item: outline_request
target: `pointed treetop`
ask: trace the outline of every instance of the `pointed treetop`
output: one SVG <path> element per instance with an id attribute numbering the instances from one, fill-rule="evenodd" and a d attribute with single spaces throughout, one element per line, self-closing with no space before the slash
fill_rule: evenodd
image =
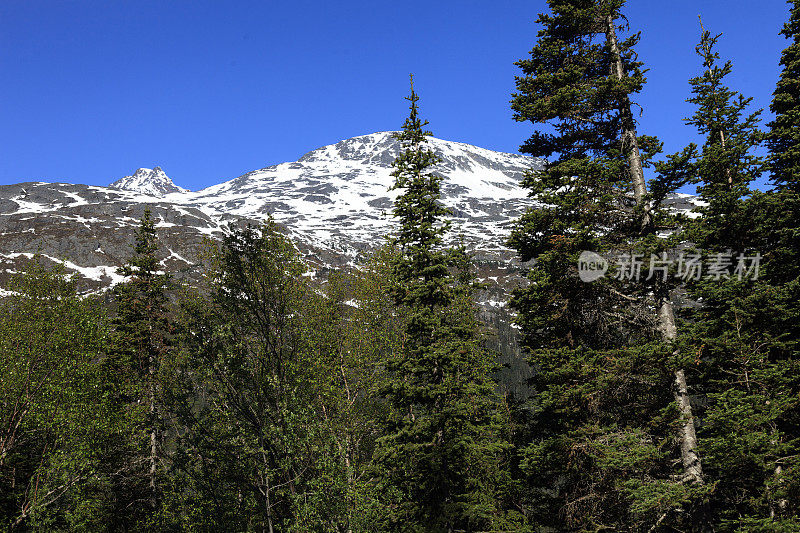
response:
<path id="1" fill-rule="evenodd" d="M 420 118 L 417 103 L 419 98 L 414 90 L 412 77 L 411 94 L 406 98 L 410 103 L 410 112 L 403 125 L 403 130 L 394 136 L 401 141 L 403 150 L 391 165 L 395 168 L 391 174 L 396 180 L 391 189 L 404 189 L 403 193 L 396 198 L 393 212 L 401 224 L 395 238 L 395 242 L 403 248 L 419 245 L 424 249 L 439 244 L 449 224 L 441 218 L 450 212 L 439 202 L 441 177 L 430 170 L 441 161 L 426 144 L 426 137 L 433 134 L 422 129 L 429 123 Z"/>
<path id="2" fill-rule="evenodd" d="M 768 125 L 767 145 L 770 153 L 770 168 L 772 181 L 779 190 L 790 191 L 796 194 L 800 193 L 800 144 L 798 140 L 800 136 L 800 0 L 790 2 L 790 17 L 780 33 L 792 43 L 782 53 L 780 63 L 782 70 L 769 108 L 776 116 Z"/>
<path id="3" fill-rule="evenodd" d="M 410 112 L 403 125 L 403 130 L 395 135 L 397 139 L 403 142 L 404 146 L 409 145 L 416 146 L 425 141 L 425 137 L 432 136 L 432 132 L 422 129 L 429 124 L 427 120 L 422 120 L 419 116 L 419 109 L 417 104 L 419 97 L 415 91 L 414 86 L 413 74 L 410 74 L 410 95 L 404 98 L 410 102 Z"/>

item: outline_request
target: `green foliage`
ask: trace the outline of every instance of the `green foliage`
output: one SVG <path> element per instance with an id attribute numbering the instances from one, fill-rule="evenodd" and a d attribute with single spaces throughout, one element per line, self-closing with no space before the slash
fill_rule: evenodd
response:
<path id="1" fill-rule="evenodd" d="M 637 134 L 633 99 L 643 88 L 646 72 L 634 49 L 641 36 L 628 28 L 621 0 L 549 0 L 532 54 L 517 63 L 521 70 L 512 104 L 515 119 L 539 126 L 520 151 L 550 160 L 522 181 L 539 206 L 521 216 L 508 242 L 529 265 L 526 282 L 511 295 L 521 345 L 529 358 L 532 396 L 502 398 L 492 377 L 497 370 L 476 314 L 473 261 L 463 247 L 447 247 L 448 211 L 439 200 L 442 183 L 413 85 L 394 170 L 396 232 L 359 269 L 327 271 L 323 283 L 312 282 L 295 246 L 274 223 L 230 228 L 220 242 L 210 243 L 205 284 L 179 292 L 159 262 L 155 221 L 145 209 L 130 259 L 119 271 L 127 280 L 110 291 L 113 320 L 106 319 L 100 299 L 78 296 L 74 279 L 34 258 L 0 295 L 0 531 L 254 531 L 323 532 L 434 531 L 796 531 L 800 529 L 800 196 L 800 2 L 791 0 L 781 76 L 770 108 L 776 116 L 765 135 L 758 128 L 759 112 L 749 112 L 752 101 L 725 85 L 733 63 L 719 61 L 716 37 L 704 29 L 697 49 L 703 72 L 689 81 L 695 113 L 687 120 L 705 139 L 656 162 L 662 144 L 654 137 Z M 762 256 L 758 279 L 697 279 L 678 287 L 648 269 L 648 258 L 698 247 L 707 263 L 720 251 Z M 612 257 L 637 253 L 645 261 L 638 280 L 610 274 L 589 284 L 579 279 L 577 262 L 584 249 Z M 663 209 L 670 194 L 686 184 L 699 184 L 703 216 L 690 220 Z M 704 475 L 693 478 L 683 466 L 682 431 L 696 427 Z M 680 293 L 680 336 L 667 334 L 662 312 Z M 684 417 L 675 399 L 675 371 L 688 378 L 691 409 Z M 749 187 L 764 172 L 770 172 L 774 190 L 760 192 Z M 766 159 L 755 155 L 763 139 L 770 153 Z M 642 167 L 656 170 L 646 187 Z"/>
<path id="2" fill-rule="evenodd" d="M 362 272 L 332 274 L 323 296 L 315 291 L 303 275 L 306 270 L 291 242 L 271 222 L 260 228 L 232 229 L 212 254 L 207 291 L 186 299 L 182 305 L 182 349 L 168 391 L 181 434 L 175 452 L 173 470 L 175 484 L 170 497 L 171 520 L 183 529 L 313 531 L 366 530 L 370 524 L 365 520 L 371 500 L 368 475 L 381 412 L 386 410 L 376 396 L 384 381 L 382 363 L 399 342 L 396 316 L 388 298 L 381 255 Z"/>
<path id="3" fill-rule="evenodd" d="M 758 129 L 760 110 L 743 116 L 752 101 L 724 85 L 725 78 L 732 70 L 732 62 L 726 61 L 722 66 L 718 66 L 719 55 L 714 49 L 720 35 L 713 36 L 703 28 L 700 42 L 696 48 L 697 54 L 702 58 L 704 73 L 690 80 L 693 95 L 688 101 L 696 106 L 696 112 L 685 122 L 696 127 L 699 134 L 706 136 L 702 152 L 693 164 L 693 172 L 699 179 L 698 194 L 708 205 L 701 208 L 703 220 L 691 235 L 693 242 L 703 249 L 723 249 L 727 247 L 743 252 L 746 245 L 743 239 L 747 225 L 743 207 L 744 199 L 750 192 L 748 185 L 759 176 L 763 169 L 763 159 L 753 154 L 753 150 L 761 141 L 763 135 Z"/>
<path id="4" fill-rule="evenodd" d="M 475 288 L 469 271 L 470 263 L 463 250 L 444 247 L 441 242 L 448 225 L 442 218 L 447 212 L 439 200 L 441 178 L 430 169 L 438 160 L 425 144 L 425 123 L 419 118 L 416 93 L 411 85 L 410 113 L 398 138 L 404 149 L 394 162 L 395 187 L 402 190 L 393 210 L 400 225 L 391 242 L 398 252 L 391 262 L 392 285 L 390 293 L 403 318 L 401 347 L 385 361 L 389 377 L 384 392 L 390 407 L 383 436 L 379 437 L 375 460 L 377 480 L 376 516 L 383 530 L 449 531 L 459 529 L 472 531 L 506 523 L 498 492 L 503 479 L 502 459 L 506 447 L 499 422 L 499 402 L 494 392 L 492 357 L 484 349 L 472 297 Z"/>
<path id="5" fill-rule="evenodd" d="M 288 530 L 296 525 L 299 509 L 312 494 L 309 482 L 323 455 L 312 406 L 322 371 L 318 361 L 311 357 L 303 304 L 314 295 L 302 277 L 304 270 L 293 247 L 271 224 L 259 230 L 248 227 L 228 232 L 214 256 L 209 299 L 190 300 L 183 306 L 183 363 L 172 391 L 180 422 L 188 428 L 176 452 L 176 465 L 190 485 L 175 497 L 180 506 L 176 512 L 196 528 L 236 530 L 267 529 Z"/>
<path id="6" fill-rule="evenodd" d="M 62 268 L 47 269 L 36 256 L 28 263 L 24 272 L 13 277 L 9 286 L 11 295 L 0 301 L 0 529 L 93 530 L 103 527 L 103 496 L 109 481 L 100 474 L 101 462 L 105 459 L 103 443 L 114 430 L 115 418 L 106 399 L 107 384 L 112 378 L 100 359 L 107 332 L 107 325 L 95 302 L 77 296 L 73 279 L 66 276 Z"/>
<path id="7" fill-rule="evenodd" d="M 390 247 L 377 251 L 362 270 L 332 273 L 326 285 L 325 298 L 315 304 L 316 314 L 310 317 L 317 335 L 313 343 L 315 350 L 325 362 L 327 381 L 321 384 L 322 393 L 318 410 L 320 422 L 332 443 L 331 462 L 336 468 L 337 476 L 326 483 L 325 490 L 336 505 L 337 523 L 342 530 L 369 531 L 373 527 L 372 505 L 373 499 L 371 477 L 374 466 L 374 444 L 381 432 L 380 420 L 386 416 L 386 405 L 379 395 L 386 386 L 385 360 L 400 348 L 403 322 L 390 298 L 389 263 L 395 252 Z"/>
<path id="8" fill-rule="evenodd" d="M 689 327 L 682 350 L 695 358 L 694 373 L 701 400 L 697 411 L 702 423 L 697 431 L 706 473 L 717 485 L 708 497 L 709 520 L 724 530 L 749 531 L 779 531 L 794 528 L 797 508 L 792 502 L 797 490 L 798 404 L 800 385 L 797 353 L 797 281 L 785 282 L 796 275 L 795 267 L 781 264 L 788 256 L 785 237 L 788 221 L 782 211 L 793 207 L 786 189 L 761 193 L 752 191 L 747 187 L 764 169 L 763 161 L 752 154 L 763 137 L 757 127 L 758 113 L 744 114 L 751 101 L 725 86 L 724 79 L 732 69 L 730 61 L 720 67 L 714 47 L 718 39 L 704 29 L 697 50 L 703 61 L 704 73 L 690 81 L 697 111 L 688 122 L 707 138 L 699 155 L 690 163 L 700 182 L 699 193 L 707 205 L 686 234 L 701 247 L 705 258 L 728 250 L 749 255 L 763 254 L 760 280 L 731 278 L 705 279 L 689 284 L 689 295 L 703 304 L 686 311 Z"/>
<path id="9" fill-rule="evenodd" d="M 620 43 L 620 52 L 625 65 L 625 75 L 621 80 L 611 74 L 612 60 L 605 41 L 601 38 L 609 17 L 617 24 L 620 19 L 620 10 L 624 1 L 562 0 L 549 0 L 550 14 L 540 14 L 537 21 L 542 27 L 537 36 L 537 41 L 528 58 L 517 62 L 524 75 L 516 78 L 518 93 L 513 95 L 512 106 L 515 120 L 550 124 L 555 133 L 537 132 L 522 145 L 521 151 L 537 156 L 547 157 L 558 153 L 558 158 L 549 165 L 549 174 L 568 180 L 573 174 L 568 161 L 584 158 L 584 154 L 605 154 L 619 150 L 619 136 L 624 124 L 619 101 L 640 91 L 645 81 L 641 62 L 637 61 L 633 48 L 639 40 L 639 34 L 633 34 Z"/>
<path id="10" fill-rule="evenodd" d="M 161 272 L 161 266 L 156 256 L 158 248 L 155 222 L 152 218 L 150 210 L 146 209 L 136 232 L 132 256 L 124 266 L 118 269 L 119 274 L 126 277 L 126 281 L 114 287 L 114 298 L 116 305 L 116 313 L 114 324 L 118 345 L 120 365 L 130 367 L 130 372 L 125 376 L 131 389 L 125 393 L 136 395 L 143 393 L 139 389 L 144 386 L 152 371 L 156 370 L 160 359 L 167 347 L 169 328 L 167 313 L 168 292 L 173 286 L 169 275 Z"/>
<path id="11" fill-rule="evenodd" d="M 584 530 L 679 526 L 702 490 L 683 485 L 675 468 L 678 412 L 673 403 L 672 382 L 676 363 L 670 347 L 661 342 L 655 311 L 660 301 L 667 299 L 671 286 L 655 276 L 648 282 L 647 258 L 672 249 L 675 239 L 657 239 L 653 227 L 673 228 L 677 221 L 661 207 L 667 195 L 693 178 L 680 166 L 693 152 L 679 153 L 656 166 L 658 174 L 651 183 L 652 195 L 646 194 L 641 168 L 649 165 L 662 147 L 656 138 L 636 135 L 631 99 L 645 84 L 644 72 L 634 50 L 640 34 L 632 33 L 619 43 L 616 34 L 628 29 L 621 11 L 624 1 L 550 0 L 550 14 L 539 15 L 542 28 L 529 58 L 518 62 L 522 71 L 512 103 L 516 120 L 542 125 L 520 149 L 534 156 L 550 157 L 541 171 L 530 171 L 522 183 L 542 206 L 525 213 L 514 228 L 509 242 L 523 261 L 536 260 L 528 273 L 528 285 L 514 291 L 511 304 L 518 313 L 521 341 L 535 373 L 531 381 L 536 394 L 515 417 L 520 459 L 519 469 L 528 489 L 526 511 L 532 523 L 557 529 Z M 636 254 L 646 263 L 638 280 L 612 279 L 616 272 L 589 284 L 578 279 L 578 257 L 586 249 L 609 257 Z"/>
<path id="12" fill-rule="evenodd" d="M 796 195 L 800 193 L 800 5 L 796 0 L 788 1 L 790 8 L 790 18 L 780 33 L 789 40 L 790 44 L 782 53 L 780 64 L 783 68 L 769 109 L 775 114 L 775 119 L 768 125 L 770 130 L 766 137 L 770 155 L 770 168 L 773 183 L 781 190 L 790 190 Z"/>
<path id="13" fill-rule="evenodd" d="M 757 244 L 765 250 L 764 255 L 770 265 L 764 274 L 775 283 L 787 282 L 797 277 L 796 266 L 800 261 L 800 230 L 797 222 L 800 218 L 800 95 L 800 25 L 800 4 L 796 1 L 790 1 L 790 17 L 781 32 L 789 41 L 789 46 L 783 51 L 780 62 L 782 69 L 770 108 L 775 115 L 774 120 L 768 124 L 769 130 L 766 136 L 766 144 L 769 150 L 768 168 L 771 174 L 771 181 L 776 189 L 769 194 L 763 195 L 751 211 L 758 225 L 771 231 L 758 233 L 765 241 Z"/>
<path id="14" fill-rule="evenodd" d="M 171 277 L 160 270 L 161 266 L 156 256 L 158 248 L 155 224 L 149 209 L 145 210 L 136 232 L 131 259 L 117 271 L 127 279 L 113 288 L 115 311 L 107 363 L 116 373 L 113 397 L 117 407 L 125 416 L 124 438 L 109 444 L 116 447 L 110 469 L 115 480 L 114 491 L 117 506 L 114 510 L 115 528 L 129 528 L 156 527 L 163 489 L 165 462 L 166 414 L 163 409 L 161 378 L 161 366 L 172 354 L 172 328 L 168 305 L 168 292 L 174 288 Z"/>

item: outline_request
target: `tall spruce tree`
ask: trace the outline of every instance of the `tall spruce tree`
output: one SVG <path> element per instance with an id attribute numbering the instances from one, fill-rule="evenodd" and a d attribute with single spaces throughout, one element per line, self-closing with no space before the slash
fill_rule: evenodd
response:
<path id="1" fill-rule="evenodd" d="M 790 190 L 800 195 L 800 141 L 798 129 L 800 124 L 800 3 L 796 0 L 789 0 L 790 10 L 790 18 L 780 33 L 789 40 L 790 44 L 782 53 L 780 64 L 783 68 L 769 109 L 775 114 L 775 118 L 769 125 L 770 130 L 767 136 L 767 144 L 770 154 L 770 168 L 773 182 L 779 190 Z"/>
<path id="2" fill-rule="evenodd" d="M 112 345 L 109 356 L 119 372 L 118 401 L 127 405 L 132 429 L 130 457 L 122 458 L 124 473 L 118 486 L 121 509 L 117 511 L 118 527 L 143 527 L 153 519 L 159 507 L 161 489 L 159 482 L 162 466 L 163 413 L 160 408 L 159 368 L 171 349 L 171 327 L 168 311 L 168 292 L 172 287 L 171 276 L 162 272 L 156 255 L 158 248 L 156 227 L 150 209 L 146 207 L 135 236 L 133 254 L 126 264 L 118 269 L 118 273 L 128 279 L 116 286 L 113 291 L 117 314 L 113 322 Z"/>
<path id="3" fill-rule="evenodd" d="M 725 79 L 732 69 L 730 60 L 719 66 L 719 57 L 714 48 L 719 37 L 703 29 L 697 51 L 703 62 L 703 74 L 690 80 L 696 112 L 687 121 L 706 137 L 701 153 L 691 164 L 701 184 L 698 190 L 706 205 L 701 209 L 703 215 L 688 228 L 687 237 L 698 245 L 711 274 L 688 285 L 690 296 L 703 304 L 687 311 L 689 333 L 685 339 L 685 352 L 696 357 L 694 374 L 702 398 L 700 443 L 709 478 L 716 487 L 709 495 L 708 515 L 714 526 L 726 530 L 796 531 L 797 506 L 792 504 L 797 493 L 798 401 L 797 315 L 797 290 L 793 282 L 785 283 L 786 266 L 780 263 L 782 239 L 787 223 L 783 200 L 790 195 L 785 187 L 766 193 L 750 190 L 749 185 L 764 169 L 764 161 L 753 153 L 763 137 L 758 128 L 759 111 L 747 113 L 752 100 L 727 87 Z M 762 253 L 767 260 L 757 270 L 740 277 L 736 270 L 741 266 L 749 267 Z"/>
<path id="4" fill-rule="evenodd" d="M 787 282 L 797 277 L 796 266 L 800 261 L 800 229 L 797 224 L 800 219 L 800 3 L 790 0 L 790 17 L 780 33 L 790 41 L 789 46 L 783 51 L 780 62 L 782 69 L 770 107 L 776 118 L 768 124 L 769 130 L 765 139 L 769 152 L 769 168 L 776 193 L 768 196 L 754 215 L 763 222 L 764 228 L 773 230 L 764 234 L 765 240 L 760 245 L 764 250 L 765 258 L 771 265 L 765 273 L 770 280 L 776 282 Z"/>
<path id="5" fill-rule="evenodd" d="M 783 68 L 770 107 L 776 118 L 770 124 L 766 139 L 769 155 L 768 167 L 776 190 L 771 194 L 773 209 L 761 209 L 755 201 L 759 214 L 770 213 L 761 225 L 761 234 L 768 237 L 759 242 L 766 260 L 766 280 L 772 284 L 780 286 L 782 299 L 779 314 L 778 333 L 783 343 L 783 351 L 779 367 L 788 377 L 800 375 L 798 367 L 800 356 L 800 272 L 796 269 L 800 261 L 800 0 L 787 0 L 791 15 L 780 33 L 791 42 L 782 54 L 780 64 Z M 800 511 L 800 418 L 786 415 L 799 412 L 797 403 L 789 402 L 782 414 L 780 428 L 785 446 L 774 462 L 774 475 L 770 492 L 770 509 L 772 514 L 783 518 L 794 517 L 790 527 L 797 527 Z M 785 381 L 783 392 L 794 398 L 800 398 L 800 384 L 797 379 Z"/>
<path id="6" fill-rule="evenodd" d="M 701 208 L 702 221 L 694 227 L 691 236 L 694 243 L 703 249 L 729 247 L 735 250 L 742 250 L 746 246 L 747 232 L 740 231 L 748 226 L 744 219 L 744 200 L 750 193 L 749 184 L 760 175 L 763 169 L 763 159 L 753 153 L 754 147 L 761 142 L 763 135 L 758 128 L 760 110 L 746 114 L 753 98 L 747 98 L 725 85 L 725 77 L 733 70 L 731 61 L 718 65 L 719 56 L 714 48 L 721 34 L 714 36 L 702 27 L 702 36 L 696 50 L 703 62 L 704 73 L 690 80 L 693 96 L 687 100 L 696 106 L 696 112 L 685 122 L 694 126 L 705 139 L 702 152 L 695 162 L 694 171 L 699 180 L 698 194 L 708 204 Z"/>
<path id="7" fill-rule="evenodd" d="M 468 270 L 470 265 L 463 249 L 448 248 L 441 242 L 449 224 L 443 219 L 449 212 L 439 203 L 441 177 L 431 171 L 438 159 L 426 145 L 426 122 L 420 118 L 412 79 L 409 115 L 397 137 L 404 148 L 394 163 L 395 188 L 402 191 L 395 201 L 394 214 L 400 224 L 391 242 L 400 250 L 391 267 L 394 286 L 391 293 L 404 318 L 403 346 L 386 362 L 391 381 L 385 393 L 391 407 L 385 435 L 378 440 L 375 462 L 380 481 L 381 522 L 384 529 L 411 531 L 474 531 L 504 525 L 498 491 L 502 476 L 500 460 L 504 450 L 497 418 L 499 405 L 491 375 L 493 363 L 483 346 L 472 297 L 474 289 Z"/>
<path id="8" fill-rule="evenodd" d="M 531 355 L 536 396 L 527 415 L 529 422 L 521 466 L 532 489 L 529 512 L 535 521 L 555 527 L 577 528 L 675 526 L 686 521 L 703 481 L 684 371 L 672 350 L 676 334 L 669 284 L 649 274 L 646 258 L 666 252 L 673 243 L 656 238 L 654 229 L 668 220 L 659 202 L 688 178 L 688 172 L 664 171 L 648 195 L 642 170 L 661 147 L 655 138 L 637 135 L 631 99 L 646 82 L 634 48 L 640 37 L 635 33 L 620 41 L 618 32 L 626 30 L 621 1 L 585 0 L 550 0 L 551 13 L 538 17 L 542 28 L 529 58 L 517 62 L 522 71 L 512 103 L 516 120 L 549 125 L 549 130 L 535 132 L 520 151 L 549 159 L 543 170 L 530 172 L 522 182 L 544 206 L 523 215 L 509 241 L 524 261 L 537 260 L 528 275 L 531 284 L 515 292 L 511 303 L 519 313 L 522 347 Z M 618 270 L 616 280 L 605 278 L 587 284 L 578 278 L 578 257 L 583 250 L 645 259 L 640 278 Z M 671 463 L 675 455 L 683 466 L 680 476 Z M 673 163 L 691 156 L 686 153 L 673 156 Z"/>

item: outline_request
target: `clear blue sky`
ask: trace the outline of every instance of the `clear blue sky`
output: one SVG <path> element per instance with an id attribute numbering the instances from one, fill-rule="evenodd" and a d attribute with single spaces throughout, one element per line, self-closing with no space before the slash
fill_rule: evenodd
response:
<path id="1" fill-rule="evenodd" d="M 545 1 L 303 1 L 81 1 L 3 0 L 0 4 L 0 184 L 37 180 L 105 185 L 139 167 L 161 166 L 179 185 L 197 190 L 264 166 L 292 160 L 317 147 L 360 134 L 400 128 L 407 111 L 408 73 L 414 72 L 423 112 L 436 136 L 515 153 L 533 126 L 512 121 L 508 103 L 518 69 L 512 63 L 525 56 L 535 41 L 537 13 L 545 9 Z M 643 32 L 639 55 L 650 69 L 648 85 L 639 100 L 644 109 L 639 132 L 660 135 L 667 151 L 676 151 L 695 136 L 680 120 L 689 114 L 687 79 L 700 69 L 693 49 L 699 35 L 698 13 L 711 32 L 724 32 L 719 52 L 735 61 L 731 84 L 766 109 L 777 78 L 779 54 L 787 42 L 777 33 L 789 14 L 784 0 L 675 0 L 664 2 L 629 0 L 626 10 L 633 28 Z"/>

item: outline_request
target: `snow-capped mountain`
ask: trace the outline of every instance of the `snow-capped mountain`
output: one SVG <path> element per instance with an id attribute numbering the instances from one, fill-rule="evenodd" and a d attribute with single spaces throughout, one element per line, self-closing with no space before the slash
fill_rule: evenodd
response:
<path id="1" fill-rule="evenodd" d="M 83 290 L 102 290 L 122 280 L 115 270 L 131 256 L 134 232 L 146 207 L 150 208 L 157 223 L 162 265 L 179 279 L 197 280 L 202 270 L 200 256 L 206 239 L 220 237 L 226 223 L 259 223 L 272 216 L 292 238 L 312 269 L 311 275 L 324 278 L 329 268 L 360 263 L 369 250 L 382 243 L 395 224 L 390 212 L 397 191 L 390 191 L 392 163 L 402 147 L 389 131 L 349 139 L 311 151 L 297 161 L 268 166 L 196 192 L 177 187 L 160 168 L 140 169 L 106 187 L 71 184 L 32 182 L 0 187 L 0 287 L 8 273 L 20 270 L 23 261 L 37 253 L 54 261 L 62 261 L 69 270 L 83 277 Z M 517 353 L 505 301 L 512 287 L 521 281 L 522 268 L 513 252 L 504 246 L 513 222 L 527 209 L 537 205 L 519 185 L 525 171 L 543 165 L 543 161 L 520 155 L 497 152 L 462 143 L 430 138 L 428 144 L 441 160 L 435 169 L 443 177 L 441 201 L 452 211 L 451 240 L 462 240 L 474 256 L 479 277 L 488 287 L 479 295 L 483 319 L 498 331 L 496 348 L 513 359 Z M 674 208 L 689 215 L 697 200 L 685 194 L 673 198 Z"/>
<path id="2" fill-rule="evenodd" d="M 316 246 L 355 251 L 371 247 L 392 228 L 393 221 L 391 215 L 393 200 L 400 191 L 389 191 L 393 181 L 391 164 L 402 148 L 391 132 L 383 132 L 353 138 L 311 151 L 296 161 L 267 167 L 185 196 L 187 204 L 242 217 L 262 219 L 270 215 L 300 240 Z M 515 154 L 500 153 L 465 144 L 430 138 L 428 144 L 442 161 L 434 170 L 443 176 L 442 201 L 451 210 L 454 220 L 454 236 L 461 236 L 477 250 L 503 250 L 509 223 L 520 215 L 531 202 L 519 184 L 525 170 L 540 165 L 541 161 Z"/>
<path id="3" fill-rule="evenodd" d="M 34 183 L 0 186 L 0 271 L 37 251 L 56 260 L 67 260 L 99 288 L 117 280 L 110 273 L 129 256 L 131 237 L 145 206 L 149 206 L 157 219 L 164 247 L 164 260 L 180 263 L 182 268 L 192 271 L 202 239 L 221 235 L 223 225 L 240 220 L 258 223 L 271 217 L 283 227 L 317 268 L 360 261 L 358 256 L 380 244 L 395 224 L 390 212 L 398 191 L 392 191 L 392 163 L 403 147 L 390 131 L 351 138 L 310 151 L 298 160 L 266 167 L 193 193 L 178 186 L 159 168 L 142 168 L 106 187 L 66 184 Z M 429 138 L 428 145 L 441 160 L 434 170 L 443 177 L 441 202 L 452 211 L 451 239 L 463 241 L 483 266 L 496 270 L 485 278 L 502 283 L 503 275 L 515 269 L 514 254 L 504 246 L 512 223 L 527 209 L 537 205 L 519 185 L 525 171 L 542 165 L 544 161 L 520 155 L 498 152 L 458 142 Z M 685 194 L 674 197 L 674 209 L 690 214 L 696 199 Z"/>
<path id="4" fill-rule="evenodd" d="M 13 267 L 22 257 L 38 252 L 55 260 L 67 260 L 69 266 L 91 280 L 96 289 L 118 280 L 110 273 L 129 256 L 132 235 L 146 205 L 157 218 L 165 261 L 174 261 L 187 271 L 193 271 L 202 238 L 220 236 L 224 225 L 238 220 L 258 222 L 271 217 L 285 228 L 311 262 L 318 268 L 359 261 L 359 255 L 381 243 L 394 224 L 390 209 L 398 191 L 390 191 L 392 163 L 402 147 L 391 132 L 381 132 L 349 139 L 311 151 L 296 161 L 263 168 L 196 192 L 177 187 L 159 167 L 139 170 L 104 187 L 56 183 L 27 183 L 0 187 L 0 270 Z M 427 142 L 441 160 L 436 169 L 443 177 L 442 202 L 451 209 L 453 220 L 452 239 L 462 239 L 479 259 L 503 265 L 514 256 L 504 245 L 512 221 L 533 204 L 519 184 L 525 171 L 543 162 L 526 156 L 497 152 L 461 143 L 432 138 Z"/>
<path id="5" fill-rule="evenodd" d="M 166 175 L 160 167 L 157 166 L 152 169 L 144 168 L 140 168 L 132 175 L 123 177 L 109 185 L 109 188 L 136 192 L 157 197 L 173 193 L 184 193 L 189 191 L 175 185 L 171 179 Z"/>
<path id="6" fill-rule="evenodd" d="M 106 187 L 53 183 L 27 183 L 0 187 L 0 272 L 37 251 L 56 260 L 67 260 L 99 289 L 117 280 L 110 273 L 129 256 L 133 232 L 146 205 L 158 220 L 165 261 L 174 261 L 187 271 L 194 269 L 202 238 L 220 236 L 224 225 L 240 220 L 258 223 L 271 217 L 283 227 L 317 268 L 358 262 L 361 254 L 379 245 L 395 223 L 390 211 L 398 191 L 392 191 L 392 163 L 403 147 L 390 131 L 351 138 L 313 150 L 296 161 L 269 166 L 193 193 L 174 184 L 161 168 L 141 168 Z M 451 239 L 463 241 L 488 272 L 485 278 L 499 283 L 516 268 L 513 253 L 504 246 L 512 223 L 527 209 L 537 205 L 519 185 L 525 171 L 542 165 L 544 161 L 520 155 L 498 152 L 458 142 L 429 138 L 428 144 L 441 161 L 434 170 L 443 176 L 441 201 L 452 213 Z M 675 209 L 690 214 L 696 199 L 685 194 L 674 197 Z"/>

